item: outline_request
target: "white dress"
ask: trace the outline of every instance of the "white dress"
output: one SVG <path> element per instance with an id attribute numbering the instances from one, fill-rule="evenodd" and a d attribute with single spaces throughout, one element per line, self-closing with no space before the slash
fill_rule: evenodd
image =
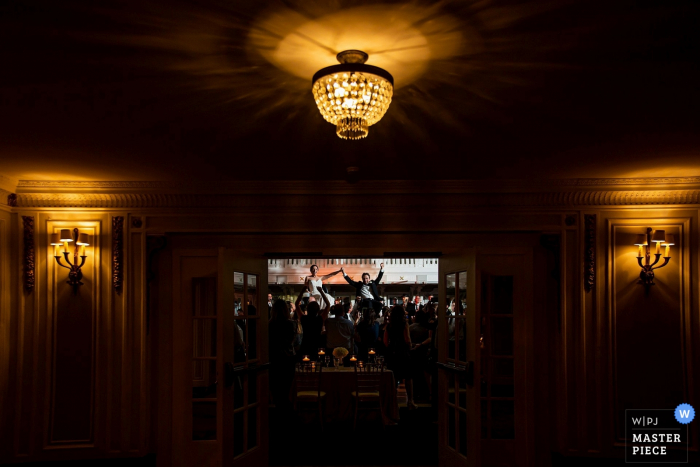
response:
<path id="1" fill-rule="evenodd" d="M 321 309 L 325 309 L 326 304 L 321 295 L 318 290 L 318 288 L 322 289 L 322 278 L 318 277 L 314 279 L 309 276 L 308 279 L 310 292 L 310 296 L 314 297 L 314 299 L 318 302 Z M 328 299 L 330 304 L 331 297 L 327 294 L 323 293 Z"/>

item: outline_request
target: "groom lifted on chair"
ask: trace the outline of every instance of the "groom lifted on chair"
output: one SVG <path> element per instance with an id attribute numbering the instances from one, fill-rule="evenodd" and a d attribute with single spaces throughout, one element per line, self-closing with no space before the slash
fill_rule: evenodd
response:
<path id="1" fill-rule="evenodd" d="M 374 281 L 370 281 L 370 274 L 366 272 L 362 274 L 362 281 L 358 282 L 351 280 L 346 274 L 343 267 L 341 270 L 346 281 L 351 285 L 355 287 L 356 291 L 355 295 L 362 298 L 359 308 L 361 310 L 364 308 L 373 309 L 378 313 L 383 304 L 378 292 L 377 285 L 380 281 L 383 275 L 384 263 L 381 263 L 379 273 Z"/>

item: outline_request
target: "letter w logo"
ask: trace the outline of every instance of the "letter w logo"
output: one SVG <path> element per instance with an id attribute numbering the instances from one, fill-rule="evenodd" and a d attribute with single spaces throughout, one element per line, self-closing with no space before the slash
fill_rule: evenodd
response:
<path id="1" fill-rule="evenodd" d="M 679 410 L 680 417 L 683 418 L 689 418 L 690 416 L 690 411 L 688 410 Z"/>

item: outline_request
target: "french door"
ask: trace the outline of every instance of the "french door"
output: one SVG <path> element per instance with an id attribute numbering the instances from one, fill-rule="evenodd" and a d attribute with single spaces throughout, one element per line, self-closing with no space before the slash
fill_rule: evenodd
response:
<path id="1" fill-rule="evenodd" d="M 173 431 L 172 465 L 227 466 L 243 467 L 267 464 L 268 380 L 266 371 L 268 354 L 267 345 L 267 266 L 265 260 L 244 257 L 229 249 L 175 250 L 173 254 L 173 344 Z"/>
<path id="2" fill-rule="evenodd" d="M 480 368 L 478 343 L 479 339 L 479 315 L 476 298 L 476 258 L 473 250 L 461 255 L 442 256 L 439 260 L 438 317 L 437 343 L 438 347 L 438 381 L 439 465 L 444 466 L 476 467 L 481 465 L 479 388 L 473 377 L 479 374 Z"/>
<path id="3" fill-rule="evenodd" d="M 534 466 L 533 440 L 532 341 L 532 250 L 527 248 L 470 251 L 460 256 L 453 255 L 441 257 L 439 261 L 439 319 L 438 340 L 440 452 L 440 465 L 461 466 Z"/>

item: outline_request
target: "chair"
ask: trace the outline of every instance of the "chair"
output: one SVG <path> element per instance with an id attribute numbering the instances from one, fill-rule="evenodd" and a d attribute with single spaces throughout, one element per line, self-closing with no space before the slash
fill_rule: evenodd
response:
<path id="1" fill-rule="evenodd" d="M 385 426 L 384 410 L 380 391 L 381 381 L 383 373 L 383 365 L 369 364 L 363 367 L 355 365 L 355 391 L 351 392 L 354 408 L 354 413 L 353 430 L 356 429 L 358 410 L 374 410 L 379 409 L 383 430 Z M 361 409 L 359 405 L 364 404 L 376 404 L 376 406 Z"/>
<path id="2" fill-rule="evenodd" d="M 299 404 L 304 404 L 315 403 L 318 411 L 321 429 L 323 430 L 323 402 L 326 396 L 326 392 L 321 390 L 322 373 L 323 367 L 319 363 L 313 367 L 308 364 L 300 364 L 296 367 L 294 386 L 294 409 L 300 412 Z"/>

